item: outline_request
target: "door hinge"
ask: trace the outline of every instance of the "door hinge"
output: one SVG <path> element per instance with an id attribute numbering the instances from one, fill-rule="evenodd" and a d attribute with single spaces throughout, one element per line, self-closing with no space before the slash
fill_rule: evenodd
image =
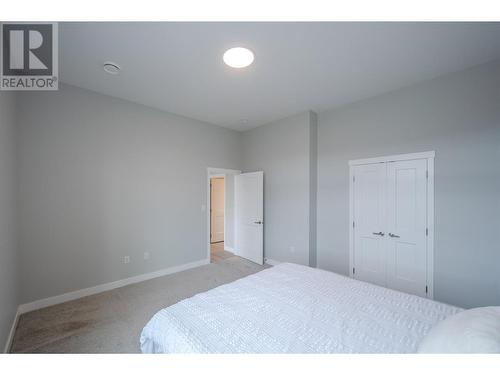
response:
<path id="1" fill-rule="evenodd" d="M 425 291 L 426 294 L 428 294 L 428 286 L 426 286 Z"/>
<path id="2" fill-rule="evenodd" d="M 355 181 L 355 176 L 353 176 L 353 184 Z"/>
<path id="3" fill-rule="evenodd" d="M 355 228 L 355 224 L 354 220 L 352 224 L 353 228 Z"/>
<path id="4" fill-rule="evenodd" d="M 429 173 L 428 175 L 428 170 L 426 170 L 426 177 L 428 180 Z"/>
<path id="5" fill-rule="evenodd" d="M 353 276 L 355 273 L 355 268 L 353 266 Z"/>
<path id="6" fill-rule="evenodd" d="M 428 236 L 428 228 L 426 228 L 426 236 Z"/>

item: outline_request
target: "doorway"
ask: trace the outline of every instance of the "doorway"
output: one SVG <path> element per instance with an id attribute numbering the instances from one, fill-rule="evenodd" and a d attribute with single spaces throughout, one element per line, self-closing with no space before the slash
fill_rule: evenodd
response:
<path id="1" fill-rule="evenodd" d="M 202 210 L 207 212 L 207 258 L 211 263 L 222 262 L 234 256 L 238 256 L 262 265 L 264 257 L 263 238 L 264 221 L 263 214 L 263 171 L 243 173 L 237 170 L 218 168 L 207 168 L 207 206 L 203 205 Z"/>
<path id="2" fill-rule="evenodd" d="M 242 172 L 235 170 L 225 169 L 219 168 L 208 168 L 207 191 L 207 232 L 208 236 L 207 241 L 208 245 L 207 256 L 211 263 L 219 262 L 234 256 L 234 176 Z"/>
<path id="3" fill-rule="evenodd" d="M 210 177 L 210 255 L 212 263 L 226 259 L 234 255 L 224 249 L 225 231 L 225 177 L 223 176 Z"/>

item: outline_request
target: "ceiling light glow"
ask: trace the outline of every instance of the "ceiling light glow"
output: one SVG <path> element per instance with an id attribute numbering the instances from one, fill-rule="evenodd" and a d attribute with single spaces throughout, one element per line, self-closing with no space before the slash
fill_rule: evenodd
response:
<path id="1" fill-rule="evenodd" d="M 254 56 L 253 52 L 246 48 L 240 47 L 236 47 L 228 50 L 224 53 L 223 57 L 223 61 L 229 66 L 235 68 L 243 68 L 251 65 L 254 60 Z"/>

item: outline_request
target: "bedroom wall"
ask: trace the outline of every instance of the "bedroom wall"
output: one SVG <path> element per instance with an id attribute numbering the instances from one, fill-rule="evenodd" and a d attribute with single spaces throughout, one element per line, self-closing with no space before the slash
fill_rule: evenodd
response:
<path id="1" fill-rule="evenodd" d="M 497 234 L 500 226 L 500 62 L 495 62 L 445 76 L 341 108 L 320 113 L 318 131 L 318 267 L 348 275 L 349 250 L 348 233 L 349 195 L 348 160 L 403 153 L 435 150 L 435 299 L 464 307 L 500 304 L 500 238 Z"/>
<path id="2" fill-rule="evenodd" d="M 318 162 L 317 158 L 318 154 L 317 144 L 318 140 L 318 118 L 316 112 L 309 112 L 310 116 L 309 121 L 310 121 L 309 132 L 309 181 L 310 185 L 309 194 L 309 202 L 310 200 L 309 209 L 309 266 L 313 267 L 317 267 L 317 192 Z"/>
<path id="3" fill-rule="evenodd" d="M 207 204 L 207 167 L 238 169 L 241 162 L 239 133 L 230 130 L 67 85 L 61 85 L 59 92 L 22 93 L 19 100 L 19 201 L 21 292 L 21 303 L 27 302 L 207 258 L 207 216 L 200 206 Z M 147 251 L 152 258 L 145 262 L 142 254 Z M 123 264 L 124 255 L 130 256 L 130 264 Z"/>
<path id="4" fill-rule="evenodd" d="M 0 91 L 0 353 L 3 350 L 16 314 L 18 303 L 18 283 L 16 239 L 16 143 L 15 94 Z"/>
<path id="5" fill-rule="evenodd" d="M 306 265 L 310 265 L 310 246 L 315 237 L 315 231 L 311 233 L 310 229 L 314 222 L 310 217 L 311 212 L 311 199 L 314 195 L 311 191 L 311 146 L 315 143 L 309 139 L 314 132 L 315 122 L 315 114 L 311 112 L 306 112 L 287 118 L 250 130 L 243 133 L 243 172 L 264 171 L 264 249 L 265 257 L 273 260 L 293 262 Z"/>

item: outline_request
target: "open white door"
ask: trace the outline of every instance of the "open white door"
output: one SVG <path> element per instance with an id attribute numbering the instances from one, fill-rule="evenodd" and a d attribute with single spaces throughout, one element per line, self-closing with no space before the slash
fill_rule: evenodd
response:
<path id="1" fill-rule="evenodd" d="M 235 175 L 235 253 L 239 256 L 262 265 L 264 260 L 263 249 L 263 171 L 246 173 Z"/>

